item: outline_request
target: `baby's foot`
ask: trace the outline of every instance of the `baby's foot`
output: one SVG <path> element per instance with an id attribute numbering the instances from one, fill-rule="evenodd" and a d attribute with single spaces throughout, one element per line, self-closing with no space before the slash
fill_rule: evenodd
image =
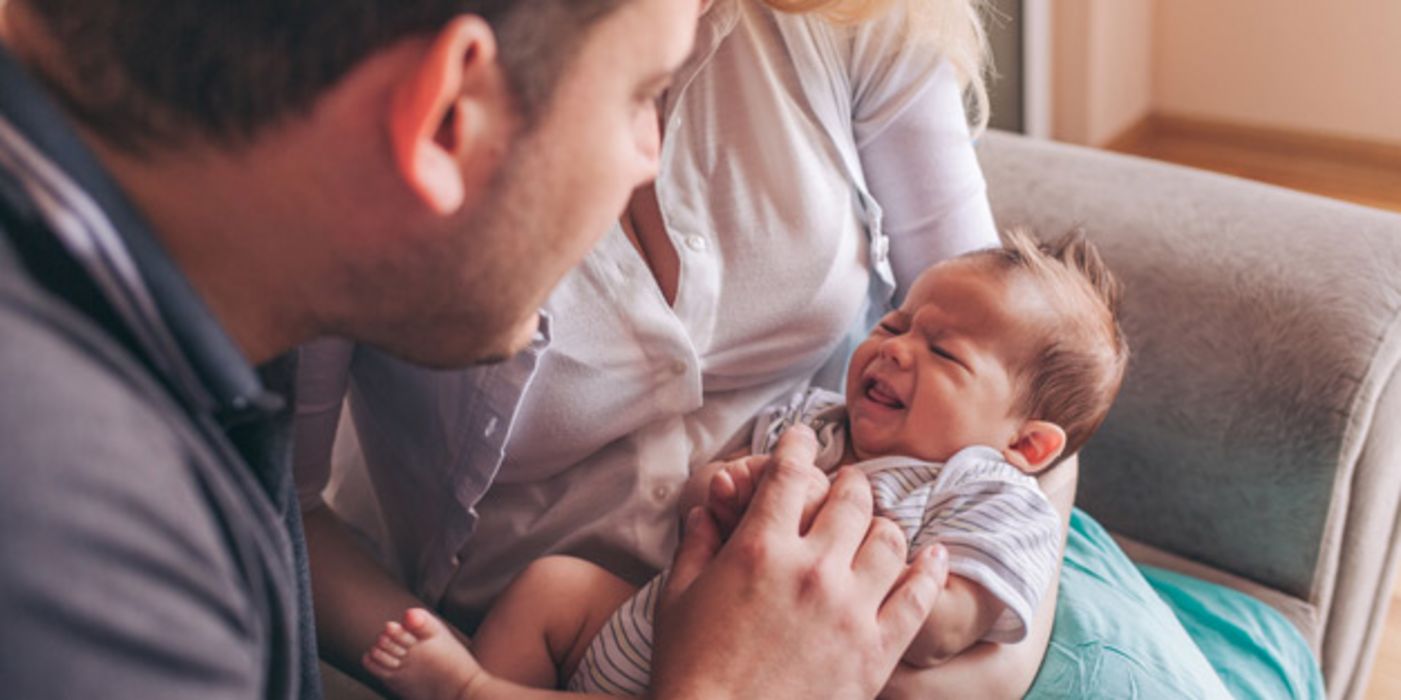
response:
<path id="1" fill-rule="evenodd" d="M 467 688 L 479 668 L 472 656 L 442 622 L 420 607 L 407 610 L 402 623 L 389 621 L 376 643 L 362 657 L 362 664 L 397 695 L 408 700 L 453 700 L 466 697 Z"/>

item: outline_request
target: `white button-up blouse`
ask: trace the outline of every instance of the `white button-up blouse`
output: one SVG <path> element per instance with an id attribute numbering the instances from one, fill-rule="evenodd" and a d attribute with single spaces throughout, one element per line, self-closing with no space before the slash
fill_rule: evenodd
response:
<path id="1" fill-rule="evenodd" d="M 857 27 L 837 27 L 818 17 L 779 14 L 756 0 L 719 0 L 702 19 L 694 53 L 677 76 L 663 106 L 664 139 L 656 191 L 666 229 L 681 262 L 676 298 L 668 305 L 642 257 L 616 225 L 547 302 L 548 330 L 528 351 L 502 365 L 449 372 L 416 369 L 365 348 L 324 341 L 303 351 L 297 481 L 310 508 L 327 482 L 336 411 L 347 386 L 366 467 L 383 517 L 383 546 L 414 592 L 469 628 L 492 598 L 531 560 L 552 552 L 580 555 L 640 583 L 669 561 L 676 539 L 676 496 L 691 470 L 744 441 L 751 419 L 764 406 L 815 381 L 836 385 L 854 339 L 926 265 L 997 241 L 955 74 L 933 47 L 906 40 L 899 11 Z"/>

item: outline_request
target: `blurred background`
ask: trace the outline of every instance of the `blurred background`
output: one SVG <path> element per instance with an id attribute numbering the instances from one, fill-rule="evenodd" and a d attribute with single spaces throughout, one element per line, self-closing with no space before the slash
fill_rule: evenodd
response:
<path id="1" fill-rule="evenodd" d="M 997 74 L 991 85 L 993 128 L 1184 164 L 1401 212 L 1401 0 L 990 0 L 989 27 Z M 1366 698 L 1401 698 L 1401 591 L 1394 592 Z"/>
<path id="2" fill-rule="evenodd" d="M 991 0 L 989 25 L 998 76 L 993 83 L 993 127 L 1041 137 L 1151 157 L 1237 175 L 1382 208 L 1401 210 L 1401 0 Z"/>

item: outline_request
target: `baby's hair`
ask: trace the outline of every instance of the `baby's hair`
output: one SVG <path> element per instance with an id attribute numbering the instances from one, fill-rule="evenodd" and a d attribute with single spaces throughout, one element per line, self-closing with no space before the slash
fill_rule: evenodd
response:
<path id="1" fill-rule="evenodd" d="M 1040 243 L 1022 228 L 1004 231 L 1002 247 L 969 253 L 968 258 L 987 262 L 1004 273 L 1026 275 L 1044 294 L 1057 315 L 1043 330 L 1031 359 L 1020 371 L 1021 385 L 1014 409 L 1027 418 L 1055 423 L 1065 430 L 1067 438 L 1062 459 L 1077 452 L 1102 423 L 1122 383 L 1129 356 L 1128 346 L 1118 319 L 1122 288 L 1096 249 L 1080 229 L 1074 230 L 1054 241 Z"/>

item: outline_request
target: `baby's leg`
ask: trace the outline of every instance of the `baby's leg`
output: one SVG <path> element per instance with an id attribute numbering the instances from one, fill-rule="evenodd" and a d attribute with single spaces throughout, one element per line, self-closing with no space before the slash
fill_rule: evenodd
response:
<path id="1" fill-rule="evenodd" d="M 455 700 L 466 697 L 474 675 L 479 675 L 479 668 L 466 649 L 444 624 L 425 610 L 416 608 L 406 611 L 402 623 L 390 621 L 376 643 L 362 658 L 363 665 L 400 697 L 409 700 Z"/>
<path id="2" fill-rule="evenodd" d="M 561 556 L 551 556 L 533 562 L 494 603 L 473 639 L 472 650 L 484 669 L 494 676 L 533 687 L 558 688 L 574 671 L 593 638 L 616 609 L 636 592 L 634 587 L 599 567 L 583 560 Z"/>

